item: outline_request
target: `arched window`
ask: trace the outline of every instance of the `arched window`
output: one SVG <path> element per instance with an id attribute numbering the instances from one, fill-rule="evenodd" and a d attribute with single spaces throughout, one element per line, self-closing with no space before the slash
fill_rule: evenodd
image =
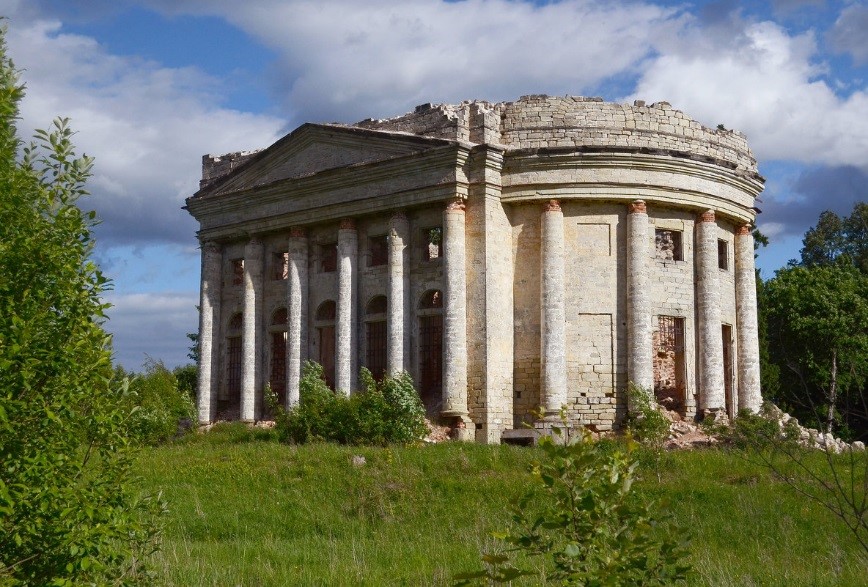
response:
<path id="1" fill-rule="evenodd" d="M 333 388 L 335 383 L 335 357 L 336 343 L 335 336 L 336 302 L 329 300 L 320 304 L 315 313 L 316 328 L 318 340 L 317 339 L 319 353 L 318 360 L 323 368 L 324 376 L 328 385 Z"/>
<path id="2" fill-rule="evenodd" d="M 372 298 L 367 305 L 365 319 L 366 334 L 365 365 L 371 372 L 375 379 L 380 380 L 386 372 L 387 350 L 387 320 L 386 316 L 387 306 L 387 298 L 381 295 Z"/>
<path id="3" fill-rule="evenodd" d="M 287 323 L 287 312 L 286 308 L 279 308 L 273 312 L 271 324 L 274 326 L 283 325 L 284 327 Z"/>
<path id="4" fill-rule="evenodd" d="M 442 406 L 442 371 L 443 339 L 442 292 L 438 290 L 428 290 L 422 295 L 418 304 L 419 336 L 418 358 L 419 372 L 419 384 L 420 396 L 428 414 L 433 417 L 439 416 Z"/>

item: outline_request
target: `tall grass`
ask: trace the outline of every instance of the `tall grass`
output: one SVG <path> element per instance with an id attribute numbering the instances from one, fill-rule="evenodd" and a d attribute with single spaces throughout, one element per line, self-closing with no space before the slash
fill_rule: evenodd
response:
<path id="1" fill-rule="evenodd" d="M 269 432 L 234 426 L 176 445 L 144 450 L 139 461 L 139 471 L 149 489 L 161 489 L 170 506 L 162 552 L 157 562 L 161 585 L 444 585 L 455 572 L 479 568 L 479 550 L 499 547 L 488 534 L 508 524 L 507 502 L 527 488 L 527 468 L 540 454 L 535 449 L 455 444 L 402 448 L 341 447 L 327 444 L 292 447 L 274 443 Z M 668 500 L 679 521 L 693 534 L 694 584 L 703 585 L 865 585 L 868 572 L 847 532 L 818 507 L 801 500 L 761 469 L 740 457 L 720 451 L 670 453 L 663 458 L 661 476 L 648 472 L 638 490 Z M 353 465 L 353 456 L 364 456 L 365 465 Z"/>

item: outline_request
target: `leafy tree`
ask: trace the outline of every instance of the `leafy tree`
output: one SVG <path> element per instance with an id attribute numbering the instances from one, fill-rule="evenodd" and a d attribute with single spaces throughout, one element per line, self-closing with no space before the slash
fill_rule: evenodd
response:
<path id="1" fill-rule="evenodd" d="M 781 367 L 781 386 L 778 397 L 772 398 L 796 410 L 800 419 L 818 421 L 830 433 L 838 423 L 865 432 L 865 423 L 858 410 L 853 410 L 854 405 L 864 405 L 864 388 L 868 371 L 868 277 L 857 270 L 846 257 L 840 257 L 830 264 L 801 267 L 790 267 L 780 270 L 764 285 L 762 297 L 773 361 Z"/>
<path id="2" fill-rule="evenodd" d="M 807 231 L 804 238 L 800 264 L 807 267 L 832 264 L 837 258 L 845 255 L 862 272 L 868 275 L 868 202 L 858 202 L 850 215 L 843 218 L 830 211 L 821 212 L 817 225 Z"/>
<path id="3" fill-rule="evenodd" d="M 35 143 L 23 148 L 16 136 L 15 120 L 23 90 L 0 33 L 0 585 L 55 585 L 146 582 L 140 563 L 153 547 L 157 530 L 153 517 L 163 506 L 158 500 L 141 496 L 131 481 L 131 451 L 124 425 L 129 414 L 120 408 L 119 393 L 109 385 L 112 375 L 109 339 L 101 326 L 106 306 L 99 297 L 109 284 L 90 258 L 95 213 L 81 211 L 77 205 L 91 171 L 92 159 L 76 156 L 66 119 L 56 119 L 50 132 L 38 130 Z"/>

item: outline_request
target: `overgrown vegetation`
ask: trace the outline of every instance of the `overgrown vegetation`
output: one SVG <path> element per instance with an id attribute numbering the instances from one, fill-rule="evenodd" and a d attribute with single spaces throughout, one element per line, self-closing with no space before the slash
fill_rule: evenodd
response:
<path id="1" fill-rule="evenodd" d="M 56 119 L 50 131 L 37 131 L 35 144 L 22 148 L 14 124 L 23 90 L 0 33 L 0 465 L 0 585 L 64 585 L 151 582 L 141 563 L 153 551 L 158 530 L 154 520 L 164 507 L 158 499 L 142 495 L 132 481 L 128 416 L 111 384 L 112 372 L 109 340 L 101 325 L 106 307 L 99 298 L 109 284 L 91 259 L 95 215 L 78 207 L 93 160 L 76 155 L 66 119 Z"/>
<path id="2" fill-rule="evenodd" d="M 845 526 L 863 550 L 864 561 L 868 565 L 868 458 L 865 451 L 849 449 L 838 455 L 830 450 L 820 451 L 800 445 L 800 432 L 796 419 L 791 419 L 785 424 L 781 425 L 775 416 L 771 405 L 766 403 L 758 415 L 743 411 L 727 431 L 726 438 L 746 456 L 770 470 L 776 478 L 790 487 L 799 495 L 823 507 Z"/>
<path id="3" fill-rule="evenodd" d="M 507 546 L 490 535 L 510 525 L 509 502 L 523 496 L 533 481 L 527 473 L 533 462 L 545 458 L 538 448 L 450 443 L 408 447 L 363 447 L 318 443 L 291 446 L 266 441 L 269 431 L 237 424 L 216 426 L 209 434 L 188 436 L 176 443 L 143 450 L 137 467 L 152 491 L 163 490 L 171 506 L 154 584 L 193 587 L 220 585 L 451 585 L 453 573 L 478 567 L 480 551 L 498 553 Z M 671 465 L 664 468 L 659 482 L 640 455 L 632 491 L 638 499 L 670 502 L 673 520 L 693 536 L 687 562 L 695 569 L 687 584 L 732 587 L 759 585 L 798 587 L 862 587 L 866 568 L 846 530 L 825 509 L 794 494 L 766 469 L 734 451 L 707 450 L 667 452 Z M 514 580 L 513 585 L 543 585 L 542 559 L 517 552 L 511 558 L 518 567 L 536 572 L 533 576 Z M 353 456 L 365 457 L 365 465 L 353 465 Z M 601 450 L 617 449 L 618 445 L 603 443 Z M 255 434 L 257 442 L 243 442 Z"/>
<path id="4" fill-rule="evenodd" d="M 677 528 L 663 509 L 635 495 L 632 491 L 638 464 L 635 442 L 629 439 L 622 445 L 611 445 L 593 440 L 587 431 L 574 442 L 561 438 L 562 430 L 555 427 L 553 436 L 545 436 L 538 442 L 543 455 L 531 468 L 532 488 L 511 505 L 512 522 L 507 532 L 494 534 L 511 547 L 506 552 L 485 554 L 482 558 L 487 567 L 481 571 L 456 575 L 460 585 L 508 583 L 522 576 L 540 575 L 547 581 L 572 585 L 673 585 L 685 582 L 690 566 L 686 561 L 688 540 L 685 533 Z M 534 570 L 518 568 L 511 559 L 509 552 L 520 552 L 543 559 L 541 567 Z"/>
<path id="5" fill-rule="evenodd" d="M 383 445 L 392 443 L 403 444 L 418 440 L 425 434 L 424 409 L 409 374 L 402 373 L 396 377 L 385 376 L 380 383 L 376 381 L 367 369 L 362 369 L 360 379 L 364 389 L 347 396 L 333 392 L 324 381 L 322 366 L 313 362 L 305 362 L 300 383 L 300 404 L 286 411 L 278 405 L 273 394 L 268 394 L 270 407 L 275 416 L 275 428 L 280 439 L 285 442 L 303 443 L 320 440 L 349 444 Z"/>
<path id="6" fill-rule="evenodd" d="M 123 405 L 130 413 L 127 426 L 129 434 L 139 443 L 147 445 L 155 445 L 167 441 L 192 428 L 196 418 L 196 414 L 191 385 L 195 380 L 195 366 L 192 371 L 192 382 L 190 377 L 191 367 L 179 367 L 170 372 L 161 361 L 148 358 L 144 364 L 142 373 L 127 373 L 120 367 L 115 368 L 114 385 L 123 389 L 122 400 Z"/>

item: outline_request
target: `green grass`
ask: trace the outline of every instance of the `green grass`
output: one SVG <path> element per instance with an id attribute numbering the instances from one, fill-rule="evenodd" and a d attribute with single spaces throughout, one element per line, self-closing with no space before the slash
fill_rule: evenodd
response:
<path id="1" fill-rule="evenodd" d="M 540 454 L 534 449 L 451 444 L 406 448 L 341 447 L 332 445 L 285 446 L 272 442 L 270 433 L 235 427 L 178 444 L 142 451 L 138 470 L 149 490 L 161 490 L 170 507 L 157 567 L 160 585 L 443 585 L 453 573 L 479 568 L 479 551 L 497 546 L 488 533 L 507 527 L 507 501 L 523 492 L 529 480 L 526 468 Z M 677 519 L 693 535 L 692 558 L 696 585 L 866 585 L 868 572 L 848 532 L 822 508 L 805 502 L 763 470 L 736 455 L 713 450 L 665 454 L 659 483 L 656 473 L 648 469 L 638 489 L 647 495 L 667 500 Z M 365 466 L 353 466 L 352 455 L 365 456 Z"/>

